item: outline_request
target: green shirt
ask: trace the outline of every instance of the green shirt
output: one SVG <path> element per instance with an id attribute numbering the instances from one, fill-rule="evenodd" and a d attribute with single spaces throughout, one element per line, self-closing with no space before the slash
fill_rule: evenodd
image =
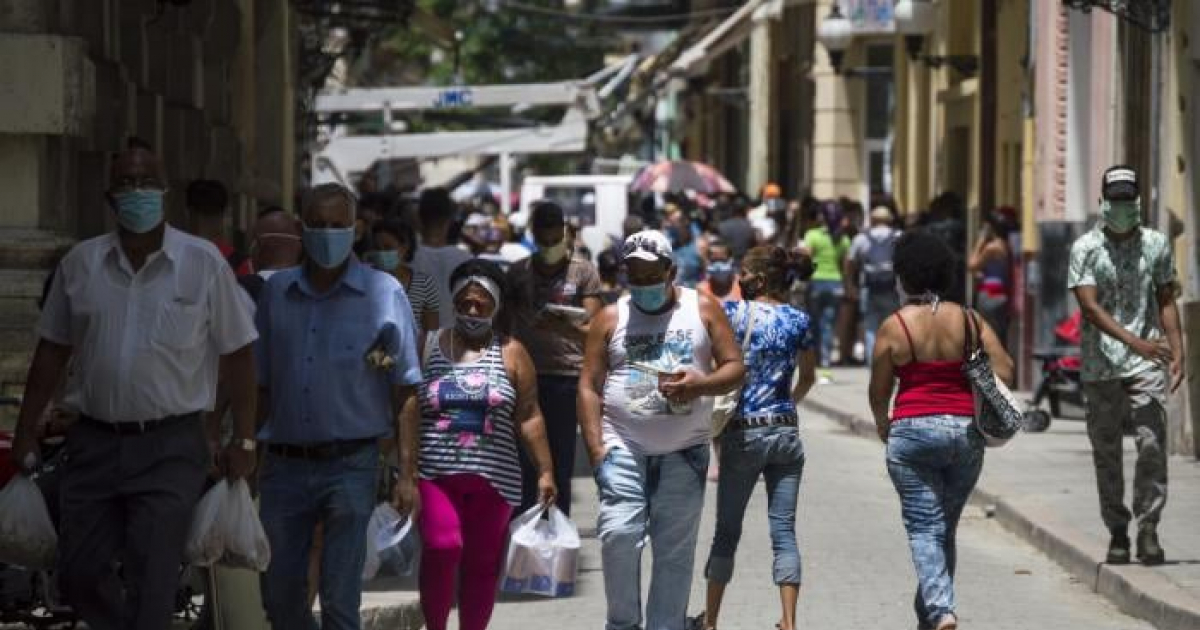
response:
<path id="1" fill-rule="evenodd" d="M 813 261 L 816 265 L 816 270 L 811 279 L 817 281 L 842 281 L 842 262 L 850 247 L 851 240 L 845 235 L 840 235 L 836 243 L 829 233 L 826 225 L 807 230 L 803 242 L 806 248 L 810 251 Z"/>
<path id="2" fill-rule="evenodd" d="M 1176 282 L 1176 274 L 1168 240 L 1161 232 L 1142 227 L 1138 234 L 1121 243 L 1108 238 L 1098 223 L 1094 228 L 1077 239 L 1071 247 L 1067 287 L 1096 286 L 1099 304 L 1124 328 L 1141 339 L 1161 338 L 1163 334 L 1157 297 L 1159 290 Z M 1128 346 L 1103 332 L 1085 319 L 1082 338 L 1082 381 L 1089 382 L 1120 379 L 1136 375 L 1156 367 L 1154 363 L 1138 355 Z"/>

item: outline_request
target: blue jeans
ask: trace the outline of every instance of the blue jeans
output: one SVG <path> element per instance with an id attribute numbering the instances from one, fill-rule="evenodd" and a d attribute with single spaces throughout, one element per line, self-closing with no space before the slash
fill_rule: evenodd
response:
<path id="1" fill-rule="evenodd" d="M 836 328 L 837 316 L 844 290 L 842 280 L 813 280 L 810 285 L 810 293 L 808 303 L 812 313 L 816 315 L 820 367 L 827 368 L 831 365 L 833 345 L 837 337 Z"/>
<path id="2" fill-rule="evenodd" d="M 686 623 L 696 541 L 703 504 L 709 453 L 707 443 L 683 450 L 658 456 L 636 455 L 622 448 L 612 448 L 595 473 L 600 500 L 598 523 L 607 605 L 606 630 L 634 630 L 642 627 L 641 584 L 642 551 L 648 539 L 652 546 L 653 566 L 646 612 L 646 630 L 684 630 Z"/>
<path id="3" fill-rule="evenodd" d="M 323 630 L 357 630 L 361 627 L 360 608 L 368 522 L 374 507 L 379 460 L 378 445 L 371 444 L 343 457 L 326 460 L 309 460 L 266 455 L 260 483 L 261 497 L 261 519 L 271 547 L 272 559 L 263 582 L 264 606 L 274 629 L 316 630 L 317 626 L 308 603 L 308 564 L 315 526 L 320 523 L 323 529 L 319 590 Z"/>
<path id="4" fill-rule="evenodd" d="M 889 474 L 901 501 L 902 514 L 918 579 L 914 608 L 920 625 L 932 627 L 945 615 L 954 613 L 956 605 L 953 582 L 956 558 L 955 536 L 959 518 L 982 469 L 985 440 L 973 427 L 971 417 L 928 416 L 900 420 L 892 425 L 887 444 L 887 462 Z"/>
<path id="5" fill-rule="evenodd" d="M 718 484 L 716 530 L 705 573 L 708 580 L 723 584 L 730 583 L 734 572 L 734 560 L 748 503 L 760 475 L 765 478 L 768 501 L 768 518 L 774 558 L 773 577 L 777 585 L 801 583 L 801 559 L 795 532 L 797 499 L 805 457 L 799 433 L 795 427 L 765 427 L 725 433 L 720 439 L 720 476 Z"/>
<path id="6" fill-rule="evenodd" d="M 899 299 L 894 289 L 889 291 L 874 291 L 868 288 L 863 291 L 862 302 L 865 354 L 868 363 L 871 363 L 878 329 L 885 319 L 899 308 Z"/>

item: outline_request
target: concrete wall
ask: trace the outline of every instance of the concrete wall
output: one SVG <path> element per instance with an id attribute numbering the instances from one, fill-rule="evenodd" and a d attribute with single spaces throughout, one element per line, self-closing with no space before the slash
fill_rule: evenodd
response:
<path id="1" fill-rule="evenodd" d="M 112 229 L 111 213 L 103 201 L 111 152 L 119 151 L 133 134 L 151 143 L 164 160 L 169 179 L 168 218 L 179 227 L 184 225 L 183 192 L 189 180 L 204 177 L 222 180 L 233 193 L 242 225 L 258 201 L 277 203 L 290 198 L 294 171 L 292 13 L 287 0 L 209 0 L 178 7 L 149 0 L 5 0 L 0 3 L 0 184 L 7 193 L 0 199 L 0 323 L 0 389 L 19 387 L 33 340 L 31 330 L 43 277 L 71 242 Z M 267 149 L 258 163 L 250 139 Z"/>

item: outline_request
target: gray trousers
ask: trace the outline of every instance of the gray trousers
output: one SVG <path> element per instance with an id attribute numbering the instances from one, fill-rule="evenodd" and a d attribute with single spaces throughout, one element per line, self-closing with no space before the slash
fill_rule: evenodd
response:
<path id="1" fill-rule="evenodd" d="M 1125 530 L 1133 517 L 1140 523 L 1157 524 L 1167 499 L 1166 413 L 1163 403 L 1166 392 L 1166 376 L 1162 369 L 1153 369 L 1124 379 L 1083 383 L 1087 404 L 1087 426 L 1093 452 L 1102 517 L 1109 530 Z M 1133 514 L 1124 504 L 1123 429 L 1128 418 L 1136 432 L 1135 443 L 1137 454 L 1133 492 Z"/>
<path id="2" fill-rule="evenodd" d="M 197 418 L 140 435 L 119 435 L 80 421 L 69 429 L 60 499 L 62 513 L 59 563 L 60 583 L 67 602 L 93 630 L 167 630 L 171 625 L 187 533 L 207 472 L 209 452 L 201 424 Z"/>

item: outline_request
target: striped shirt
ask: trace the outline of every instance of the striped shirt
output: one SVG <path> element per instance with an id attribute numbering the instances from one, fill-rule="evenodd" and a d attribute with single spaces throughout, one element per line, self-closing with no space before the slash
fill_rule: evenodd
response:
<path id="1" fill-rule="evenodd" d="M 418 334 L 417 339 L 421 338 L 422 331 L 423 313 L 428 312 L 439 313 L 438 293 L 431 277 L 423 272 L 413 269 L 411 273 L 411 279 L 406 289 L 407 295 L 413 311 L 413 321 Z"/>
<path id="2" fill-rule="evenodd" d="M 428 336 L 426 352 L 425 377 L 419 392 L 422 418 L 419 466 L 421 479 L 429 480 L 457 474 L 477 474 L 488 480 L 500 495 L 513 506 L 520 505 L 522 497 L 522 475 L 518 457 L 516 425 L 513 418 L 516 406 L 516 391 L 504 366 L 500 340 L 497 336 L 479 360 L 468 364 L 453 364 L 440 350 L 441 331 Z"/>

